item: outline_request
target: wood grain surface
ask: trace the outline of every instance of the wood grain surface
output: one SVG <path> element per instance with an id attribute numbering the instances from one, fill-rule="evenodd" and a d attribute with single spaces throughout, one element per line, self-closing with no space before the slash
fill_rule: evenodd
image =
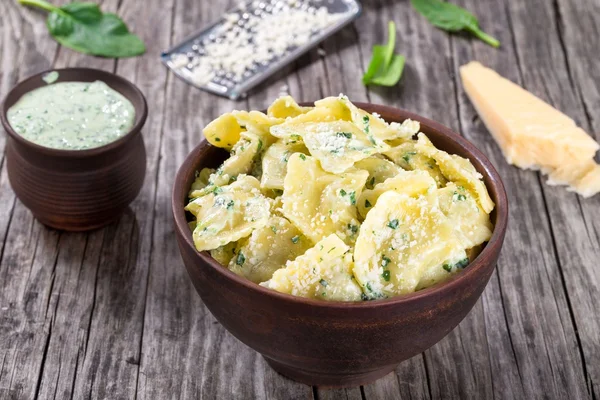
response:
<path id="1" fill-rule="evenodd" d="M 196 90 L 170 74 L 159 61 L 159 53 L 217 18 L 236 1 L 180 0 L 104 0 L 101 8 L 118 13 L 149 47 L 144 57 L 117 60 L 88 57 L 57 45 L 48 35 L 43 14 L 5 0 L 0 1 L 0 96 L 4 96 L 19 80 L 50 67 L 83 66 L 114 71 L 135 83 L 146 95 L 150 113 L 143 132 L 148 154 L 148 170 L 141 194 L 119 221 L 101 230 L 78 234 L 53 231 L 39 224 L 11 192 L 4 161 L 5 136 L 0 136 L 0 399 L 348 399 L 598 399 L 600 395 L 600 196 L 585 200 L 565 190 L 548 186 L 541 174 L 509 166 L 463 92 L 457 68 L 471 60 L 479 60 L 569 114 L 582 127 L 600 140 L 600 75 L 598 45 L 600 30 L 600 0 L 452 0 L 476 14 L 483 28 L 503 43 L 497 50 L 461 34 L 450 35 L 435 28 L 413 11 L 408 0 L 364 0 L 362 17 L 256 89 L 246 100 L 235 102 Z M 301 102 L 343 92 L 353 100 L 398 106 L 441 122 L 466 136 L 489 157 L 504 179 L 511 206 L 510 225 L 498 267 L 479 302 L 465 320 L 437 345 L 399 366 L 393 374 L 365 387 L 333 390 L 296 384 L 272 371 L 261 357 L 231 336 L 205 308 L 190 283 L 176 248 L 170 212 L 170 195 L 174 175 L 188 152 L 200 142 L 202 126 L 229 109 L 263 109 L 284 89 Z M 370 58 L 371 45 L 385 41 L 388 20 L 394 20 L 398 28 L 397 50 L 408 59 L 401 85 L 393 88 L 365 88 L 359 80 Z"/>

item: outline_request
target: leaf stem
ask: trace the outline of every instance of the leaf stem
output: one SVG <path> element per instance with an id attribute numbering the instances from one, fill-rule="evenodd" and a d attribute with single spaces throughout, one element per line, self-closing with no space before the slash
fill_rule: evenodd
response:
<path id="1" fill-rule="evenodd" d="M 470 32 L 474 34 L 475 36 L 494 48 L 498 48 L 500 46 L 500 42 L 497 39 L 478 28 L 471 29 L 467 28 Z"/>
<path id="2" fill-rule="evenodd" d="M 49 12 L 56 11 L 58 8 L 51 4 L 43 0 L 18 0 L 18 3 L 25 6 L 35 7 L 40 8 L 44 10 Z"/>

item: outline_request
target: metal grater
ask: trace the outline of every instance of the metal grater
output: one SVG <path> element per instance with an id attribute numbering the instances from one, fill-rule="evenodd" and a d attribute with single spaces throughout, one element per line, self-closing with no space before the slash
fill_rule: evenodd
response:
<path id="1" fill-rule="evenodd" d="M 244 96 L 248 91 L 316 45 L 348 24 L 361 13 L 361 5 L 355 0 L 255 0 L 243 2 L 227 12 L 216 22 L 185 40 L 161 55 L 161 61 L 183 80 L 203 90 L 235 100 Z"/>

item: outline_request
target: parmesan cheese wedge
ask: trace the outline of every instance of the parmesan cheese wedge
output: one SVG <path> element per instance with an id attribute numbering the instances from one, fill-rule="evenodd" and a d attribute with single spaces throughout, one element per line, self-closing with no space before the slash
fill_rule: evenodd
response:
<path id="1" fill-rule="evenodd" d="M 490 69 L 477 62 L 470 62 L 460 68 L 461 79 L 466 92 L 482 120 L 502 150 L 507 162 L 524 169 L 540 170 L 549 176 L 548 185 L 569 185 L 568 190 L 577 192 L 586 198 L 600 192 L 600 166 L 594 162 L 594 155 L 600 149 L 600 145 L 583 130 L 576 125 L 575 121 L 524 89 Z"/>

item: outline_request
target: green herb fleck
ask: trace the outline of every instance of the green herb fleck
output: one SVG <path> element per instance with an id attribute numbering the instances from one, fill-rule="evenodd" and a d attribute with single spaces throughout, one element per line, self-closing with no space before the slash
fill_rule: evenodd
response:
<path id="1" fill-rule="evenodd" d="M 263 146 L 263 142 L 260 138 L 258 142 L 257 152 L 260 152 Z"/>
<path id="2" fill-rule="evenodd" d="M 353 192 L 350 192 L 349 196 L 351 205 L 356 205 L 356 195 L 355 191 L 351 191 Z"/>
<path id="3" fill-rule="evenodd" d="M 245 257 L 241 251 L 240 251 L 237 256 L 236 259 L 236 264 L 242 267 L 245 262 Z"/>
<path id="4" fill-rule="evenodd" d="M 328 282 L 326 280 L 322 279 L 318 282 L 323 286 L 326 287 L 328 286 Z"/>
<path id="5" fill-rule="evenodd" d="M 406 163 L 409 163 L 412 156 L 416 155 L 418 153 L 410 151 L 412 152 L 408 152 L 403 155 L 402 158 Z"/>
<path id="6" fill-rule="evenodd" d="M 466 195 L 458 193 L 459 192 L 454 192 L 453 197 L 454 200 L 459 201 L 463 201 L 467 199 Z"/>
<path id="7" fill-rule="evenodd" d="M 363 122 L 365 126 L 364 129 L 364 131 L 368 134 L 370 130 L 370 120 L 368 115 L 364 115 L 366 116 L 363 116 Z M 369 137 L 373 144 L 374 143 L 373 138 Z"/>
<path id="8" fill-rule="evenodd" d="M 451 272 L 452 268 L 452 265 L 448 264 L 443 264 L 442 268 L 448 272 Z"/>
<path id="9" fill-rule="evenodd" d="M 352 233 L 352 235 L 356 234 L 358 232 L 359 228 L 357 225 L 349 224 L 347 226 L 348 230 Z"/>
<path id="10" fill-rule="evenodd" d="M 391 259 L 385 255 L 383 255 L 382 258 L 381 266 L 384 268 L 385 268 L 391 263 Z"/>
<path id="11" fill-rule="evenodd" d="M 298 235 L 295 236 L 291 238 L 292 243 L 297 244 L 300 238 Z"/>
<path id="12" fill-rule="evenodd" d="M 342 196 L 346 196 L 347 194 L 347 193 L 344 189 L 340 189 L 340 195 Z"/>
<path id="13" fill-rule="evenodd" d="M 272 226 L 270 227 L 273 232 L 273 233 L 277 233 L 277 228 L 274 226 Z"/>
<path id="14" fill-rule="evenodd" d="M 234 202 L 235 201 L 231 200 L 227 203 L 226 209 L 227 207 L 227 210 L 232 210 L 234 207 Z"/>
<path id="15" fill-rule="evenodd" d="M 304 154 L 300 154 L 299 156 L 302 160 L 306 160 L 306 156 Z"/>
<path id="16" fill-rule="evenodd" d="M 351 139 L 352 137 L 352 133 L 348 132 L 338 132 L 337 131 L 336 136 L 340 137 L 344 137 L 348 139 Z"/>
<path id="17" fill-rule="evenodd" d="M 383 277 L 385 281 L 389 282 L 390 280 L 390 278 L 391 274 L 389 270 L 385 270 L 384 272 L 383 270 L 382 277 Z"/>
<path id="18" fill-rule="evenodd" d="M 482 31 L 479 26 L 478 19 L 471 13 L 465 9 L 454 4 L 448 2 L 437 0 L 411 0 L 412 6 L 432 24 L 437 27 L 450 32 L 455 32 L 464 30 L 469 32 L 487 44 L 495 48 L 499 47 L 500 43 L 497 39 Z"/>
<path id="19" fill-rule="evenodd" d="M 215 137 L 215 141 L 218 142 L 222 141 L 221 140 L 219 137 Z"/>
<path id="20" fill-rule="evenodd" d="M 392 229 L 397 229 L 399 223 L 398 219 L 393 219 L 388 222 L 387 226 Z"/>
<path id="21" fill-rule="evenodd" d="M 373 189 L 375 184 L 375 177 L 373 176 L 367 183 L 367 185 L 366 185 L 368 189 Z"/>
<path id="22" fill-rule="evenodd" d="M 468 258 L 464 258 L 455 264 L 456 268 L 458 268 L 462 269 L 466 267 L 469 263 L 469 259 Z"/>

